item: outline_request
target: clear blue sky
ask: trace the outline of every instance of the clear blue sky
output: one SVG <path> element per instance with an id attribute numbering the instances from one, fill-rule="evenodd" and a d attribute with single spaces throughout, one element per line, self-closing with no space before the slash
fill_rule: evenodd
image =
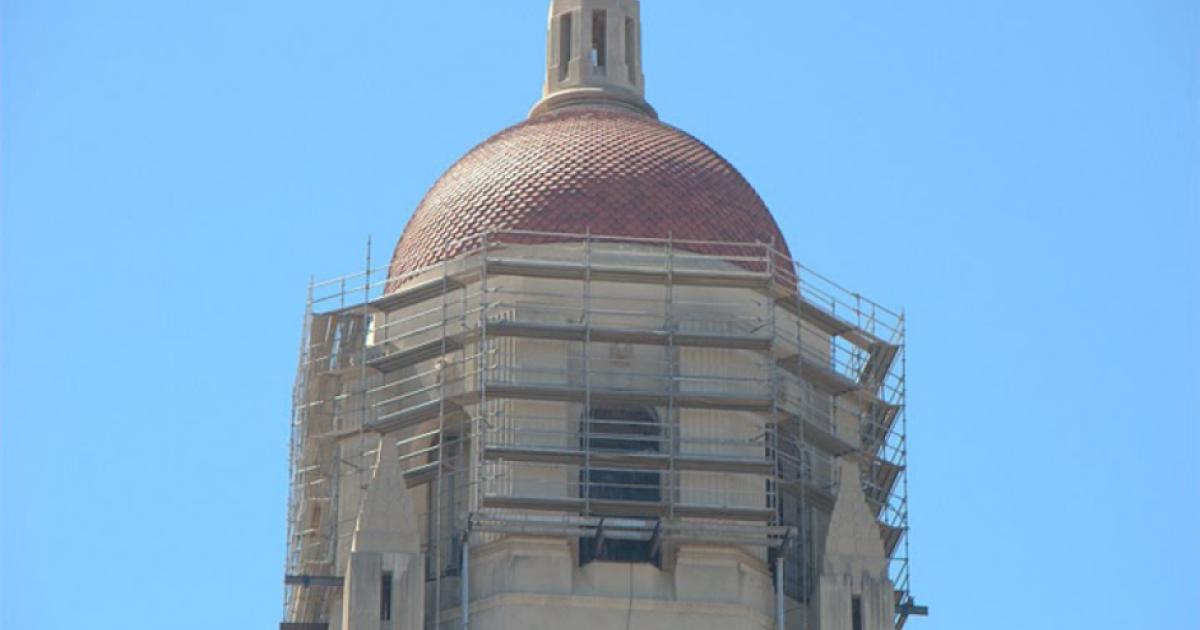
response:
<path id="1" fill-rule="evenodd" d="M 866 295 L 909 311 L 913 585 L 934 615 L 909 627 L 923 630 L 1198 628 L 1200 587 L 1200 371 L 1200 5 L 1194 0 L 880 0 L 740 2 L 645 0 L 648 96 L 666 120 L 700 136 L 736 163 L 772 206 L 798 258 Z M 473 143 L 522 118 L 540 93 L 546 1 L 2 0 L 3 393 L 0 625 L 7 630 L 270 628 L 280 615 L 289 402 L 306 280 L 357 270 L 368 234 L 385 255 L 428 185 Z"/>

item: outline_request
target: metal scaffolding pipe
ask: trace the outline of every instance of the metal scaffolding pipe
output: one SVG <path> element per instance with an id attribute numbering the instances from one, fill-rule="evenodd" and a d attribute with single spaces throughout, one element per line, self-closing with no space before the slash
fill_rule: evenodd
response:
<path id="1" fill-rule="evenodd" d="M 784 572 L 784 547 L 781 547 L 776 558 L 775 585 L 776 589 L 776 630 L 785 630 L 785 609 Z"/>
<path id="2" fill-rule="evenodd" d="M 461 626 L 463 630 L 469 630 L 470 626 L 470 544 L 469 534 L 465 534 L 463 538 L 461 557 L 460 594 Z"/>

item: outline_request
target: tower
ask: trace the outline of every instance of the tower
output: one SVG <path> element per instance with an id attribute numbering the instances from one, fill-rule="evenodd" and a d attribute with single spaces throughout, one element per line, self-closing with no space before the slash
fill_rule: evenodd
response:
<path id="1" fill-rule="evenodd" d="M 761 198 L 731 164 L 696 138 L 661 122 L 645 98 L 637 0 L 555 0 L 551 4 L 543 95 L 527 119 L 475 147 L 434 184 L 413 214 L 387 266 L 311 286 L 295 393 L 284 630 L 402 630 L 595 627 L 719 629 L 893 630 L 918 611 L 908 594 L 903 316 L 852 293 L 793 261 L 785 239 Z"/>
<path id="2" fill-rule="evenodd" d="M 637 0 L 554 0 L 551 4 L 547 30 L 547 65 L 542 99 L 533 110 L 532 116 L 565 106 L 596 105 L 606 107 L 620 107 L 654 116 L 654 111 L 645 100 L 645 81 L 642 69 L 640 5 Z"/>

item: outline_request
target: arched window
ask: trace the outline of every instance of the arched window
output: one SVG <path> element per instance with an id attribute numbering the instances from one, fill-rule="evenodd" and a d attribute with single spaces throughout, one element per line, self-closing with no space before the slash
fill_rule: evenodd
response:
<path id="1" fill-rule="evenodd" d="M 602 74 L 606 73 L 607 59 L 607 12 L 603 10 L 597 10 L 592 12 L 592 36 L 590 52 L 590 61 L 595 73 Z"/>
<path id="2" fill-rule="evenodd" d="M 594 453 L 656 453 L 664 451 L 662 429 L 654 410 L 643 408 L 597 408 L 592 411 L 591 417 L 583 419 L 581 430 L 581 447 Z M 601 457 L 601 461 L 580 472 L 581 497 L 595 501 L 660 503 L 662 499 L 662 472 L 604 464 Z M 580 538 L 580 565 L 586 564 L 594 560 L 620 562 L 659 562 L 658 554 L 654 554 L 651 541 L 600 539 L 593 537 Z M 629 514 L 630 518 L 645 518 Z"/>
<path id="3" fill-rule="evenodd" d="M 559 47 L 558 80 L 561 81 L 566 80 L 569 74 L 570 64 L 573 54 L 572 50 L 573 46 L 572 35 L 573 23 L 572 14 L 568 13 L 561 16 L 559 20 Z"/>
<path id="4" fill-rule="evenodd" d="M 426 557 L 427 579 L 432 580 L 442 577 L 453 577 L 459 574 L 461 559 L 461 541 L 457 534 L 457 521 L 465 511 L 466 489 L 463 485 L 467 475 L 463 468 L 467 461 L 465 456 L 466 444 L 456 434 L 448 434 L 443 444 L 438 437 L 433 439 L 427 462 L 434 465 L 442 457 L 440 474 L 426 484 L 426 526 L 428 550 Z"/>
<path id="5" fill-rule="evenodd" d="M 628 70 L 628 80 L 630 84 L 637 85 L 637 51 L 636 24 L 634 19 L 627 17 L 625 21 L 625 29 L 624 33 L 625 39 L 625 59 Z"/>

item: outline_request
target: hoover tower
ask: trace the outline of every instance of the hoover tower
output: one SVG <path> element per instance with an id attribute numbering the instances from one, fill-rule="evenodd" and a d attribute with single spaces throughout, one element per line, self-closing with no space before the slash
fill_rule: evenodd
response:
<path id="1" fill-rule="evenodd" d="M 893 630 L 923 611 L 911 598 L 908 582 L 904 316 L 841 287 L 795 261 L 782 232 L 757 192 L 729 162 L 696 138 L 661 121 L 646 97 L 638 0 L 552 0 L 542 97 L 525 120 L 474 147 L 436 182 L 416 209 L 387 264 L 310 286 L 295 394 L 283 630 L 510 630 L 575 628 Z"/>

